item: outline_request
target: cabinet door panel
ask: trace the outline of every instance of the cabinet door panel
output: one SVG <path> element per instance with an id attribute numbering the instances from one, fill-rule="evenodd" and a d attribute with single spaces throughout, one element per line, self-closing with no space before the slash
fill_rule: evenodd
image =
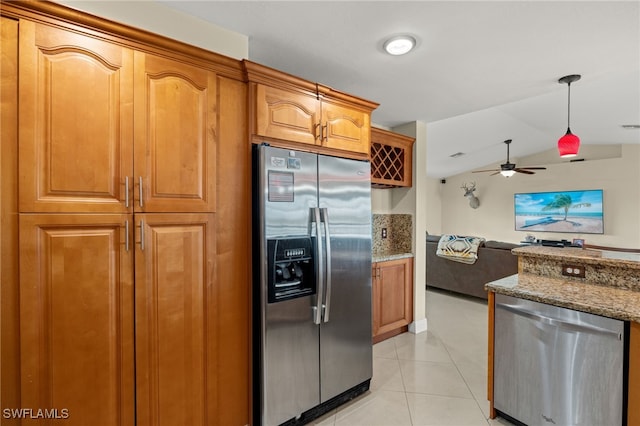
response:
<path id="1" fill-rule="evenodd" d="M 77 426 L 93 424 L 120 426 L 134 424 L 134 400 L 133 253 L 125 248 L 125 223 L 128 215 L 20 215 L 20 311 L 22 407 L 57 409 L 57 416 L 69 415 L 63 423 Z"/>
<path id="2" fill-rule="evenodd" d="M 372 333 L 374 337 L 379 334 L 380 324 L 380 305 L 381 301 L 380 292 L 380 286 L 378 276 L 377 274 L 378 270 L 378 263 L 373 263 L 372 266 Z"/>
<path id="3" fill-rule="evenodd" d="M 329 148 L 344 150 L 354 152 L 369 154 L 370 148 L 370 118 L 369 114 L 358 110 L 347 108 L 343 106 L 323 101 L 322 106 L 322 123 L 327 126 L 324 130 L 324 138 L 323 145 Z"/>
<path id="4" fill-rule="evenodd" d="M 133 55 L 131 50 L 82 35 L 26 21 L 20 21 L 20 36 L 19 93 L 20 98 L 19 169 L 21 182 L 19 191 L 20 211 L 25 212 L 126 212 L 125 177 L 132 172 L 132 145 Z"/>
<path id="5" fill-rule="evenodd" d="M 378 333 L 381 334 L 409 324 L 412 319 L 412 259 L 402 259 L 398 260 L 378 263 L 379 271 L 378 290 L 378 294 L 380 298 L 378 318 L 379 324 Z"/>
<path id="6" fill-rule="evenodd" d="M 256 88 L 256 135 L 310 144 L 319 144 L 320 142 L 317 138 L 317 127 L 320 121 L 320 102 L 314 97 L 298 93 L 258 84 Z"/>
<path id="7" fill-rule="evenodd" d="M 137 199 L 142 191 L 143 200 L 136 199 L 136 210 L 147 212 L 213 212 L 215 208 L 215 162 L 217 131 L 216 126 L 216 76 L 213 72 L 183 63 L 135 51 L 135 176 L 137 186 L 141 176 L 143 187 L 141 192 L 139 186 L 134 193 Z"/>
<path id="8" fill-rule="evenodd" d="M 217 338 L 215 324 L 211 319 L 217 308 L 212 286 L 214 251 L 214 219 L 212 214 L 141 214 L 136 216 L 136 322 L 136 373 L 137 425 L 205 425 L 213 423 L 211 418 L 217 411 L 215 373 L 217 367 L 215 342 Z M 140 245 L 140 224 L 142 222 L 144 247 Z"/>

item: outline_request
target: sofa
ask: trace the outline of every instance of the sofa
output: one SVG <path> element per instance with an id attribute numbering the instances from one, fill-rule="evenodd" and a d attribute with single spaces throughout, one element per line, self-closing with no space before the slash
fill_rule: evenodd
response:
<path id="1" fill-rule="evenodd" d="M 510 252 L 512 248 L 518 247 L 518 245 L 504 242 L 492 241 L 486 241 L 480 244 L 477 251 L 477 261 L 472 264 L 461 263 L 437 256 L 436 253 L 440 237 L 439 235 L 428 235 L 426 243 L 426 286 L 450 291 L 487 300 L 487 294 L 483 284 L 518 273 L 518 264 L 517 257 Z"/>

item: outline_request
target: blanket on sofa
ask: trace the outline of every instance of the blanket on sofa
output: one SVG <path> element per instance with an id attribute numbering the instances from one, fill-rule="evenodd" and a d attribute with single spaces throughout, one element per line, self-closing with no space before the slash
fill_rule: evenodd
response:
<path id="1" fill-rule="evenodd" d="M 436 253 L 437 256 L 454 261 L 469 264 L 473 264 L 477 259 L 477 254 L 478 248 L 483 241 L 484 243 L 484 238 L 471 236 L 463 236 L 446 234 L 441 236 L 438 245 Z"/>

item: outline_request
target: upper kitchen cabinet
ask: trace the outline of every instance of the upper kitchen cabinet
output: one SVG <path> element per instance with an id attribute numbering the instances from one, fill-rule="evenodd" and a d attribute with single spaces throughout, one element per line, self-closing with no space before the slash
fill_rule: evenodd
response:
<path id="1" fill-rule="evenodd" d="M 25 20 L 19 24 L 19 130 L 20 210 L 24 212 L 97 212 L 120 213 L 127 211 L 128 194 L 125 185 L 125 176 L 133 176 L 133 83 L 133 50 L 80 34 Z"/>
<path id="2" fill-rule="evenodd" d="M 372 186 L 377 188 L 412 187 L 412 159 L 414 138 L 377 128 L 371 128 L 371 174 Z"/>
<path id="3" fill-rule="evenodd" d="M 370 142 L 370 115 L 378 104 L 350 95 L 342 93 L 322 85 L 304 80 L 249 61 L 244 61 L 246 71 L 249 79 L 250 107 L 249 117 L 253 142 L 262 142 L 266 140 L 278 146 L 291 146 L 291 142 L 301 144 L 298 148 L 318 152 L 323 152 L 352 157 L 368 158 Z"/>
<path id="4" fill-rule="evenodd" d="M 170 59 L 134 50 L 90 36 L 25 20 L 20 26 L 19 111 L 20 211 L 25 212 L 91 212 L 118 213 L 135 211 L 178 212 L 215 212 L 216 92 L 216 73 L 176 59 Z"/>
<path id="5" fill-rule="evenodd" d="M 135 51 L 134 60 L 134 140 L 135 152 L 133 194 L 135 210 L 149 212 L 214 212 L 215 206 L 216 102 L 217 95 L 216 74 L 209 70 L 193 66 L 185 63 Z"/>

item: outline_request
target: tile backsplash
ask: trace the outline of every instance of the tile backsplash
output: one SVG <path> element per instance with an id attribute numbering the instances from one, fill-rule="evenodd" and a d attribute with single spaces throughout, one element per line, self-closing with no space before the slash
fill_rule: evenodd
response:
<path id="1" fill-rule="evenodd" d="M 373 253 L 412 253 L 412 244 L 413 226 L 412 215 L 408 214 L 372 214 L 372 222 L 373 244 L 372 249 Z M 387 238 L 382 238 L 383 228 L 386 228 Z"/>

